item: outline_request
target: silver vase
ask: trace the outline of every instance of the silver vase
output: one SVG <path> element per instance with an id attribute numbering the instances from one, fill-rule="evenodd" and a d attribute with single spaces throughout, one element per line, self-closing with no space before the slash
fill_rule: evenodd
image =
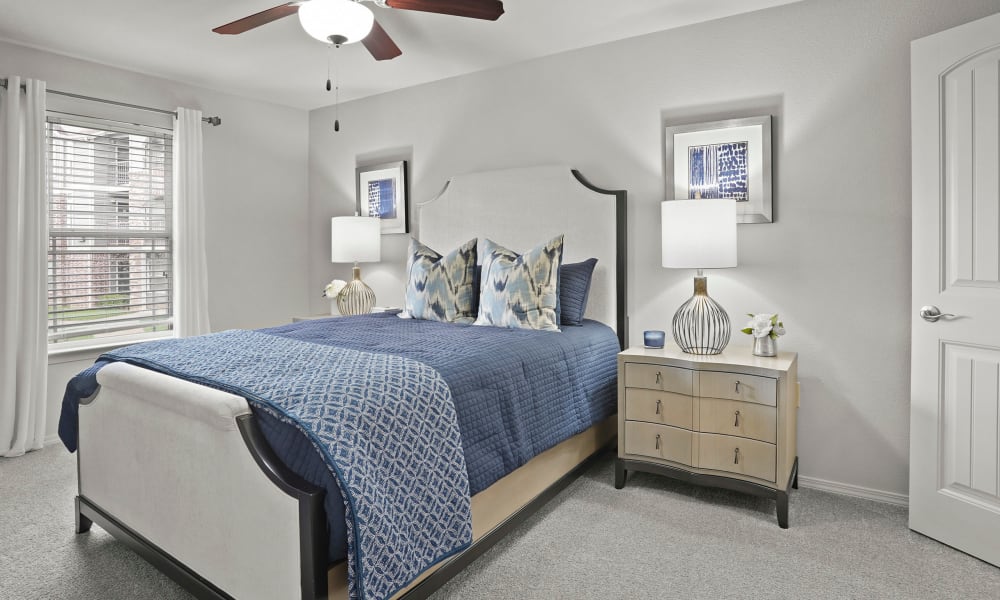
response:
<path id="1" fill-rule="evenodd" d="M 753 354 L 757 356 L 768 357 L 773 357 L 777 355 L 776 340 L 769 335 L 762 337 L 754 337 Z"/>

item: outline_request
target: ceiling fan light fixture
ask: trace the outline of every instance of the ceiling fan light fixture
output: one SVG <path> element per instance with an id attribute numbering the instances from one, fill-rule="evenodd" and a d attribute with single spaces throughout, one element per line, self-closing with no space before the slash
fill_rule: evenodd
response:
<path id="1" fill-rule="evenodd" d="M 310 0 L 299 7 L 298 14 L 303 29 L 312 37 L 326 43 L 352 43 L 360 41 L 368 35 L 374 23 L 374 16 L 371 10 L 359 2 L 352 0 Z"/>

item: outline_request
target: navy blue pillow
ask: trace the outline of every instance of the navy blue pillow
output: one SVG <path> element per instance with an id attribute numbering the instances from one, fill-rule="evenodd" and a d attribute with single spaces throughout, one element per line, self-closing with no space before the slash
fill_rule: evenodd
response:
<path id="1" fill-rule="evenodd" d="M 597 262 L 597 258 L 591 258 L 583 262 L 561 265 L 559 272 L 559 291 L 561 315 L 561 325 L 578 326 L 582 324 L 588 300 L 594 268 Z"/>

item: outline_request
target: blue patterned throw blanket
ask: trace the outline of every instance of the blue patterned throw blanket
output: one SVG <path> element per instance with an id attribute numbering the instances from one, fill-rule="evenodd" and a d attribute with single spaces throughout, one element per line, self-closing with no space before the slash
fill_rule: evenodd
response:
<path id="1" fill-rule="evenodd" d="M 301 430 L 325 459 L 343 494 L 347 524 L 349 589 L 352 598 L 386 599 L 432 565 L 471 544 L 471 517 L 468 475 L 455 410 L 448 385 L 436 370 L 419 361 L 399 356 L 327 346 L 253 331 L 235 330 L 211 335 L 153 342 L 127 347 L 104 354 L 95 366 L 82 373 L 68 386 L 59 433 L 70 450 L 76 447 L 76 410 L 79 400 L 96 391 L 96 372 L 110 360 L 130 363 L 245 397 L 255 411 L 263 411 Z"/>

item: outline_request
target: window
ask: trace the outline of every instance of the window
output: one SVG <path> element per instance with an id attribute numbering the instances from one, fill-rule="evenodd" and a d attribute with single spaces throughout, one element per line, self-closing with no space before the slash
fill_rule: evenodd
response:
<path id="1" fill-rule="evenodd" d="M 47 127 L 49 217 L 48 278 L 48 337 L 50 345 L 71 346 L 154 334 L 172 330 L 172 202 L 172 135 L 157 129 L 115 124 L 102 121 L 66 120 L 49 116 Z"/>

